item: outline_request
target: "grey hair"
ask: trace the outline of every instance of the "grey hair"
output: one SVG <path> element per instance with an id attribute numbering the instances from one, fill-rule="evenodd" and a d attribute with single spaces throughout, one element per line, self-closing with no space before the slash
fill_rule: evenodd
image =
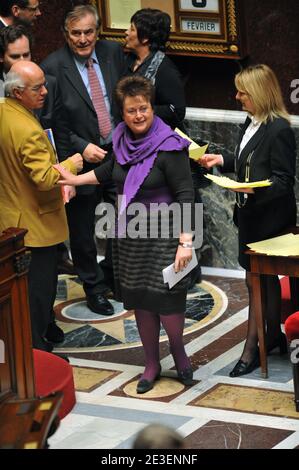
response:
<path id="1" fill-rule="evenodd" d="M 24 81 L 19 74 L 13 71 L 9 71 L 6 76 L 4 84 L 4 90 L 5 96 L 14 97 L 14 96 L 13 92 L 15 88 L 23 88 L 25 87 L 25 83 Z"/>
<path id="2" fill-rule="evenodd" d="M 70 23 L 81 20 L 84 17 L 89 14 L 93 15 L 96 22 L 96 28 L 99 29 L 101 25 L 101 21 L 99 17 L 98 13 L 96 9 L 93 5 L 87 4 L 80 5 L 80 4 L 74 7 L 70 10 L 66 12 L 64 19 L 63 26 L 64 31 L 68 33 L 68 27 Z"/>

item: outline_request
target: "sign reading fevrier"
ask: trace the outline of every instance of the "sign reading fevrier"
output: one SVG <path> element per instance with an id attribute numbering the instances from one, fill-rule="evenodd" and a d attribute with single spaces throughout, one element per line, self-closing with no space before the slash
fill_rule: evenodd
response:
<path id="1" fill-rule="evenodd" d="M 180 0 L 180 9 L 182 10 L 193 11 L 197 11 L 202 10 L 206 12 L 219 12 L 219 0 Z"/>
<path id="2" fill-rule="evenodd" d="M 194 33 L 203 33 L 216 34 L 220 34 L 220 22 L 217 20 L 213 20 L 199 19 L 199 20 L 192 18 L 188 19 L 182 19 L 181 26 L 183 32 Z"/>

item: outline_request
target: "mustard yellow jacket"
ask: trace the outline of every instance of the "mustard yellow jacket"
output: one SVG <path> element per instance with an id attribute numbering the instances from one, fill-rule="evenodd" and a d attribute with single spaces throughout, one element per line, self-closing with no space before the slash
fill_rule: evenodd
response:
<path id="1" fill-rule="evenodd" d="M 0 232 L 9 227 L 25 228 L 29 231 L 25 237 L 25 245 L 29 247 L 46 247 L 62 242 L 68 238 L 67 221 L 60 187 L 55 185 L 59 178 L 58 172 L 52 166 L 56 161 L 54 150 L 41 126 L 33 114 L 14 99 L 7 98 L 0 105 Z M 75 174 L 77 169 L 69 158 L 61 164 Z"/>

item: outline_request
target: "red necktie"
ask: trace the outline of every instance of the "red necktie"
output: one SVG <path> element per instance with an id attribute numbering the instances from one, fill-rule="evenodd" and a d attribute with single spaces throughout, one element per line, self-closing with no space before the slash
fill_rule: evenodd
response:
<path id="1" fill-rule="evenodd" d="M 93 65 L 93 60 L 91 57 L 86 64 L 87 68 L 89 83 L 91 91 L 91 95 L 93 104 L 97 114 L 98 122 L 100 131 L 100 135 L 105 139 L 108 137 L 112 129 L 110 118 L 105 102 L 103 92 L 97 75 Z"/>

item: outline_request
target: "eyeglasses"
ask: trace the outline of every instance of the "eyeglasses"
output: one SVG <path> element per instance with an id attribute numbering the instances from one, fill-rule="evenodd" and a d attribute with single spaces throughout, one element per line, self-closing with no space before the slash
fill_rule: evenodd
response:
<path id="1" fill-rule="evenodd" d="M 32 86 L 34 87 L 24 86 L 18 86 L 17 88 L 21 89 L 25 89 L 27 88 L 36 93 L 40 91 L 43 87 L 47 88 L 48 82 L 44 82 L 44 83 L 38 85 Z"/>
<path id="2" fill-rule="evenodd" d="M 143 115 L 147 114 L 150 108 L 147 106 L 143 106 L 138 109 L 135 109 L 131 108 L 127 110 L 125 110 L 125 113 L 130 116 L 135 116 L 139 113 Z"/>
<path id="3" fill-rule="evenodd" d="M 48 82 L 44 82 L 44 83 L 31 87 L 29 87 L 32 91 L 37 92 L 39 92 L 43 87 L 47 88 L 48 84 Z"/>
<path id="4" fill-rule="evenodd" d="M 26 6 L 21 9 L 26 9 L 32 12 L 35 12 L 40 11 L 40 6 L 41 6 L 40 4 L 34 7 L 32 6 Z"/>

